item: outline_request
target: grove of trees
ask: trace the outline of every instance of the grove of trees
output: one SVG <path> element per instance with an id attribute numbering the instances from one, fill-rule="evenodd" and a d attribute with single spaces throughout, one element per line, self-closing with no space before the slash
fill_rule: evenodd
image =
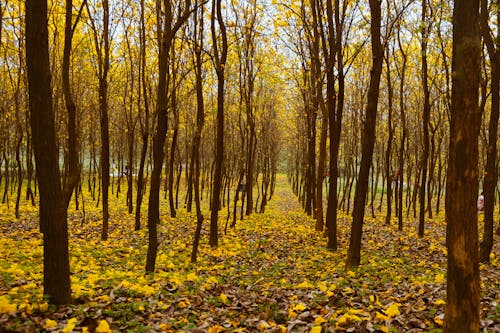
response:
<path id="1" fill-rule="evenodd" d="M 411 229 L 426 238 L 433 216 L 445 211 L 447 226 L 448 269 L 445 332 L 478 332 L 480 321 L 479 261 L 488 265 L 496 234 L 500 234 L 500 225 L 494 221 L 495 207 L 499 210 L 497 134 L 499 113 L 500 3 L 494 0 L 295 0 L 264 2 L 257 0 L 235 1 L 168 0 L 112 1 L 107 0 L 25 1 L 0 2 L 0 185 L 2 201 L 18 219 L 21 199 L 39 206 L 40 231 L 44 240 L 44 292 L 55 305 L 71 303 L 67 210 L 70 205 L 84 212 L 86 204 L 102 207 L 101 239 L 106 241 L 115 221 L 109 218 L 109 197 L 125 191 L 124 211 L 134 215 L 136 231 L 147 226 L 148 244 L 145 271 L 154 274 L 163 210 L 174 218 L 180 208 L 196 212 L 191 257 L 195 264 L 205 222 L 210 228 L 208 243 L 217 248 L 221 235 L 251 214 L 262 214 L 275 193 L 276 173 L 285 173 L 304 211 L 316 221 L 312 228 L 325 235 L 325 246 L 334 251 L 342 247 L 338 239 L 338 211 L 353 215 L 345 266 L 360 266 L 364 218 L 385 211 L 385 223 L 404 233 Z M 483 230 L 479 230 L 476 198 L 484 190 L 485 203 Z M 160 206 L 161 195 L 168 197 L 169 207 Z"/>

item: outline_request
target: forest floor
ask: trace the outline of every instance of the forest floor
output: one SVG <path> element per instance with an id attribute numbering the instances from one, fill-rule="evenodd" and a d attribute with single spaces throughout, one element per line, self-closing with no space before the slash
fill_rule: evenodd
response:
<path id="1" fill-rule="evenodd" d="M 223 235 L 226 216 L 221 215 L 220 247 L 212 250 L 207 244 L 208 224 L 206 220 L 197 265 L 189 262 L 195 223 L 195 216 L 179 208 L 178 218 L 169 218 L 167 208 L 163 208 L 156 271 L 153 277 L 144 274 L 148 230 L 134 231 L 133 215 L 127 213 L 123 198 L 111 200 L 110 240 L 100 242 L 101 212 L 90 199 L 86 199 L 86 220 L 82 220 L 82 212 L 71 209 L 69 214 L 71 273 L 73 304 L 56 308 L 47 304 L 42 295 L 42 242 L 37 223 L 37 208 L 23 205 L 21 219 L 15 221 L 11 207 L 0 206 L 0 332 L 36 332 L 40 331 L 71 332 L 256 332 L 440 332 L 444 318 L 446 272 L 445 223 L 442 215 L 428 221 L 424 239 L 417 238 L 414 219 L 405 219 L 404 231 L 398 232 L 396 219 L 391 225 L 385 225 L 382 212 L 377 218 L 366 217 L 364 228 L 362 260 L 358 269 L 348 270 L 344 267 L 351 217 L 339 211 L 339 249 L 336 253 L 326 249 L 326 240 L 322 234 L 314 231 L 314 221 L 302 212 L 284 176 L 279 176 L 276 193 L 263 214 L 254 214 L 237 223 L 236 228 Z M 490 266 L 481 265 L 481 324 L 483 332 L 500 332 L 500 244 L 497 236 Z"/>

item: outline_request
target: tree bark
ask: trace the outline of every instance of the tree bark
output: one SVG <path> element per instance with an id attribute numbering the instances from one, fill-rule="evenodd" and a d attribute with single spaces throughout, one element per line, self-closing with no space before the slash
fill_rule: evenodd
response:
<path id="1" fill-rule="evenodd" d="M 488 6 L 486 0 L 481 0 L 481 18 L 482 34 L 491 62 L 491 106 L 488 133 L 487 159 L 485 169 L 484 183 L 483 187 L 484 193 L 484 227 L 483 238 L 480 247 L 480 261 L 486 263 L 490 263 L 490 255 L 493 245 L 495 191 L 498 177 L 497 154 L 498 123 L 499 119 L 500 103 L 499 95 L 500 73 L 500 55 L 499 51 L 500 43 L 500 32 L 497 31 L 497 46 L 495 46 L 488 23 Z M 497 19 L 500 19 L 500 4 L 497 0 Z M 499 28 L 500 22 L 497 21 Z"/>
<path id="2" fill-rule="evenodd" d="M 430 103 L 430 95 L 428 81 L 428 74 L 427 51 L 428 38 L 430 31 L 429 23 L 427 21 L 427 0 L 422 0 L 422 10 L 421 14 L 422 20 L 422 30 L 421 49 L 422 67 L 421 71 L 423 92 L 424 96 L 423 115 L 423 138 L 424 144 L 421 162 L 421 172 L 419 198 L 419 205 L 420 207 L 419 214 L 418 237 L 424 237 L 425 217 L 425 197 L 427 181 L 427 177 L 429 153 L 429 133 L 430 111 L 431 106 Z"/>
<path id="3" fill-rule="evenodd" d="M 51 303 L 58 305 L 69 303 L 71 299 L 71 293 L 69 273 L 69 261 L 67 215 L 63 199 L 58 161 L 58 153 L 56 147 L 56 137 L 54 121 L 54 113 L 52 107 L 51 80 L 48 45 L 47 1 L 26 0 L 26 55 L 28 78 L 30 121 L 32 133 L 40 197 L 40 223 L 43 234 L 44 250 L 44 294 L 48 295 Z"/>
<path id="4" fill-rule="evenodd" d="M 215 58 L 214 56 L 217 78 L 217 103 L 216 126 L 216 140 L 215 167 L 213 181 L 211 201 L 210 209 L 211 209 L 210 232 L 209 243 L 211 247 L 218 247 L 218 211 L 220 207 L 220 195 L 222 183 L 222 171 L 224 155 L 224 99 L 225 69 L 228 47 L 227 36 L 225 24 L 222 17 L 221 0 L 213 0 L 211 24 L 211 31 Z M 222 40 L 222 48 L 219 55 L 218 43 L 215 26 L 215 20 L 217 20 L 219 27 Z"/>
<path id="5" fill-rule="evenodd" d="M 478 224 L 476 201 L 478 190 L 478 138 L 481 120 L 481 114 L 478 106 L 481 46 L 479 23 L 479 0 L 455 0 L 453 12 L 453 24 L 452 101 L 450 128 L 450 136 L 446 190 L 447 251 L 448 255 L 447 268 L 447 301 L 443 333 L 478 332 L 480 327 L 480 284 L 478 252 Z"/>
<path id="6" fill-rule="evenodd" d="M 362 230 L 365 208 L 366 197 L 368 186 L 369 173 L 373 155 L 373 151 L 375 140 L 375 135 L 377 108 L 379 93 L 380 79 L 382 70 L 383 56 L 383 47 L 381 41 L 381 2 L 378 0 L 370 0 L 371 23 L 372 59 L 372 69 L 370 75 L 370 83 L 368 93 L 368 97 L 362 143 L 362 153 L 359 173 L 356 185 L 350 241 L 346 263 L 346 267 L 358 266 L 360 262 L 360 257 Z"/>

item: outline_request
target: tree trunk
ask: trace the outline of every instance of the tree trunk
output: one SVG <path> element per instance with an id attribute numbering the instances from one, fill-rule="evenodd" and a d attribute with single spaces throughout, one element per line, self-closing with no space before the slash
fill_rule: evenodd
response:
<path id="1" fill-rule="evenodd" d="M 215 64 L 217 76 L 217 103 L 216 126 L 216 140 L 215 167 L 213 180 L 211 201 L 210 208 L 211 212 L 209 244 L 213 247 L 218 247 L 218 211 L 220 207 L 220 195 L 222 183 L 222 171 L 224 155 L 224 100 L 225 68 L 228 48 L 226 28 L 222 17 L 221 0 L 213 0 L 212 8 L 211 31 L 215 58 Z M 219 55 L 215 24 L 215 20 L 217 20 L 222 38 L 222 47 L 221 52 Z"/>
<path id="2" fill-rule="evenodd" d="M 383 47 L 381 43 L 381 34 L 380 30 L 381 22 L 381 2 L 378 0 L 370 0 L 371 23 L 372 59 L 372 68 L 370 76 L 370 84 L 368 92 L 368 99 L 366 109 L 366 115 L 362 143 L 362 153 L 359 173 L 357 181 L 354 202 L 352 227 L 347 259 L 346 260 L 346 267 L 358 266 L 360 262 L 360 257 L 362 230 L 365 210 L 366 197 L 368 186 L 369 173 L 372 160 L 375 137 L 376 119 L 380 80 L 382 70 L 383 56 Z"/>
<path id="3" fill-rule="evenodd" d="M 146 85 L 146 77 L 145 73 L 146 69 L 146 46 L 145 27 L 144 0 L 140 0 L 140 6 L 141 10 L 140 19 L 141 27 L 140 32 L 141 36 L 140 41 L 140 58 L 141 56 L 140 64 L 141 76 L 139 80 L 139 96 L 141 95 L 141 86 L 144 103 L 144 122 L 141 127 L 142 143 L 137 182 L 136 208 L 135 215 L 135 230 L 140 230 L 141 226 L 141 207 L 145 189 L 144 178 L 144 170 L 147 153 L 149 137 L 149 107 L 147 90 Z M 139 97 L 139 103 L 141 102 Z"/>
<path id="4" fill-rule="evenodd" d="M 386 52 L 386 62 L 387 68 L 386 72 L 387 86 L 387 102 L 388 118 L 387 122 L 388 126 L 388 134 L 386 146 L 385 157 L 385 173 L 387 193 L 386 198 L 387 207 L 386 208 L 386 214 L 385 223 L 389 225 L 391 221 L 392 209 L 392 183 L 395 177 L 393 177 L 394 173 L 392 172 L 391 163 L 391 159 L 393 138 L 394 132 L 392 124 L 393 104 L 393 92 L 391 74 L 390 63 L 390 59 L 389 46 Z"/>
<path id="5" fill-rule="evenodd" d="M 490 263 L 490 255 L 493 245 L 495 190 L 498 177 L 498 168 L 496 160 L 497 152 L 497 146 L 499 113 L 500 103 L 499 95 L 500 73 L 500 54 L 499 50 L 500 46 L 500 32 L 497 31 L 497 47 L 490 34 L 490 29 L 488 25 L 488 9 L 486 0 L 481 0 L 481 12 L 482 34 L 487 48 L 491 63 L 491 107 L 488 132 L 488 137 L 487 158 L 485 170 L 484 185 L 484 198 L 485 202 L 484 209 L 484 227 L 483 238 L 480 247 L 480 261 L 486 263 Z M 499 3 L 497 0 L 497 22 L 499 28 L 500 26 L 500 10 Z"/>
<path id="6" fill-rule="evenodd" d="M 478 252 L 478 224 L 476 201 L 478 190 L 478 138 L 481 120 L 481 116 L 478 105 L 481 46 L 479 23 L 479 0 L 456 0 L 454 4 L 453 17 L 453 24 L 452 103 L 450 129 L 450 138 L 446 187 L 447 255 L 447 300 L 443 332 L 479 332 L 480 324 L 480 284 Z"/>
<path id="7" fill-rule="evenodd" d="M 56 137 L 52 104 L 50 64 L 49 65 L 48 42 L 47 1 L 26 0 L 26 56 L 28 79 L 30 119 L 40 196 L 40 223 L 43 234 L 44 250 L 44 294 L 48 295 L 51 303 L 58 305 L 69 303 L 71 300 L 70 289 L 67 215 L 63 199 L 58 161 L 58 153 L 56 147 Z"/>
<path id="8" fill-rule="evenodd" d="M 422 0 L 422 33 L 421 46 L 422 68 L 422 82 L 424 98 L 423 113 L 423 140 L 424 145 L 421 162 L 421 179 L 419 195 L 419 203 L 420 207 L 419 214 L 418 237 L 424 237 L 425 215 L 425 197 L 427 181 L 427 176 L 429 153 L 429 133 L 430 111 L 431 106 L 430 103 L 430 95 L 428 81 L 427 46 L 430 27 L 429 28 L 430 23 L 427 22 L 427 0 Z"/>

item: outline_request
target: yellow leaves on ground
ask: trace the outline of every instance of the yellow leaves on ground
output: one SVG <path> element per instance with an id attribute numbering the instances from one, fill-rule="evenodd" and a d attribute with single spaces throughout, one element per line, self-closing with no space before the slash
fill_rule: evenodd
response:
<path id="1" fill-rule="evenodd" d="M 441 299 L 439 299 L 435 301 L 434 302 L 433 304 L 438 306 L 441 305 L 445 305 L 446 303 L 447 302 Z"/>
<path id="2" fill-rule="evenodd" d="M 97 327 L 95 331 L 97 333 L 112 333 L 112 330 L 111 330 L 109 325 L 107 321 L 105 320 L 100 320 Z"/>
<path id="3" fill-rule="evenodd" d="M 51 329 L 57 327 L 57 322 L 48 318 L 45 321 L 44 328 L 47 329 Z"/>
<path id="4" fill-rule="evenodd" d="M 322 331 L 322 327 L 320 326 L 313 326 L 310 331 L 310 333 L 321 333 Z"/>
<path id="5" fill-rule="evenodd" d="M 440 283 L 444 283 L 445 279 L 445 275 L 440 273 L 436 275 L 434 279 L 434 283 L 438 284 Z"/>
<path id="6" fill-rule="evenodd" d="M 105 318 L 110 321 L 95 321 L 102 332 L 108 332 L 131 320 L 130 331 L 190 332 L 197 328 L 208 333 L 227 332 L 258 332 L 260 324 L 264 332 L 285 333 L 288 327 L 297 332 L 359 331 L 369 322 L 374 329 L 383 332 L 409 330 L 408 318 L 418 317 L 422 331 L 431 331 L 440 326 L 445 303 L 444 223 L 435 223 L 440 229 L 421 240 L 409 227 L 402 233 L 393 225 L 387 226 L 380 217 L 367 221 L 361 266 L 353 270 L 344 268 L 345 247 L 334 253 L 326 249 L 323 234 L 314 231 L 314 221 L 300 211 L 299 204 L 286 184 L 278 183 L 275 195 L 263 214 L 253 214 L 237 221 L 237 226 L 220 239 L 220 246 L 213 250 L 203 237 L 201 241 L 197 265 L 189 263 L 195 216 L 180 208 L 176 219 L 169 218 L 167 209 L 162 217 L 165 222 L 158 226 L 161 237 L 155 274 L 145 276 L 143 267 L 147 250 L 147 229 L 135 232 L 133 215 L 127 215 L 121 202 L 110 206 L 112 219 L 121 221 L 111 229 L 110 242 L 99 242 L 101 220 L 89 218 L 85 225 L 69 219 L 72 293 L 75 303 L 67 308 L 72 311 L 55 317 L 56 307 L 49 307 L 42 295 L 42 249 L 38 225 L 33 222 L 31 232 L 14 234 L 20 241 L 5 238 L 6 233 L 0 233 L 0 247 L 8 252 L 0 261 L 0 315 L 20 321 L 30 318 L 38 319 L 36 330 L 71 332 L 79 329 L 78 324 L 89 314 L 95 318 Z M 351 220 L 350 214 L 339 212 L 339 227 L 342 244 L 346 241 Z M 488 281 L 496 281 L 488 270 L 498 271 L 499 263 L 496 259 L 490 267 L 480 267 Z M 89 205 L 88 217 L 100 217 L 98 213 Z M 45 328 L 47 318 L 52 318 L 56 326 Z M 496 314 L 491 307 L 483 311 L 491 318 Z M 494 300 L 494 296 L 485 288 L 486 295 Z"/>
<path id="7" fill-rule="evenodd" d="M 327 320 L 321 316 L 317 316 L 314 321 L 315 326 L 316 325 L 320 325 L 326 322 L 327 322 Z"/>
<path id="8" fill-rule="evenodd" d="M 9 302 L 8 298 L 4 296 L 0 296 L 0 313 L 6 313 L 15 312 L 16 310 L 16 305 Z"/>
<path id="9" fill-rule="evenodd" d="M 223 293 L 221 293 L 219 297 L 220 297 L 221 302 L 225 305 L 229 304 L 229 301 L 227 296 Z"/>
<path id="10" fill-rule="evenodd" d="M 225 332 L 226 330 L 225 328 L 219 325 L 215 325 L 213 326 L 208 329 L 208 333 L 216 333 Z"/>
<path id="11" fill-rule="evenodd" d="M 402 304 L 396 303 L 391 303 L 387 309 L 385 311 L 386 315 L 390 317 L 394 317 L 399 315 L 401 314 L 399 308 L 399 306 Z"/>
<path id="12" fill-rule="evenodd" d="M 308 280 L 304 280 L 303 282 L 299 284 L 294 286 L 293 288 L 296 289 L 311 289 L 315 288 L 315 285 L 309 281 Z"/>
<path id="13" fill-rule="evenodd" d="M 77 321 L 77 319 L 76 318 L 72 318 L 68 320 L 67 324 L 62 331 L 63 333 L 67 333 L 71 332 L 75 328 Z"/>

